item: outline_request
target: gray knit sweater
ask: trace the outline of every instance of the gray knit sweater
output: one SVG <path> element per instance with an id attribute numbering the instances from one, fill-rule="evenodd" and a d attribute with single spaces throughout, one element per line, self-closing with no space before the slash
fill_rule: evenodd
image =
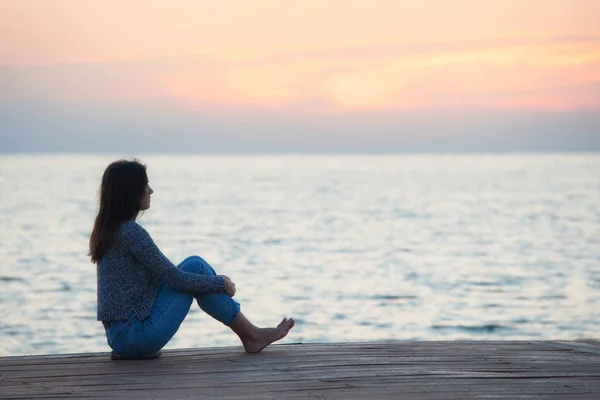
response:
<path id="1" fill-rule="evenodd" d="M 121 224 L 117 234 L 115 246 L 106 253 L 97 264 L 97 320 L 108 321 L 127 320 L 133 312 L 141 321 L 149 316 L 156 301 L 158 283 L 162 280 L 172 288 L 179 291 L 195 294 L 211 291 L 225 291 L 224 278 L 194 274 L 181 271 L 162 254 L 146 230 L 134 221 L 126 221 Z"/>

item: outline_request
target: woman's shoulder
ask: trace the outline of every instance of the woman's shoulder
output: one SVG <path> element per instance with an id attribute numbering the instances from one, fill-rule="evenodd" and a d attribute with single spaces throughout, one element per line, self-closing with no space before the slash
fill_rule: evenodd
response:
<path id="1" fill-rule="evenodd" d="M 119 228 L 119 232 L 121 236 L 126 238 L 134 236 L 133 237 L 142 235 L 143 236 L 148 234 L 145 229 L 135 221 L 128 220 L 122 222 Z"/>

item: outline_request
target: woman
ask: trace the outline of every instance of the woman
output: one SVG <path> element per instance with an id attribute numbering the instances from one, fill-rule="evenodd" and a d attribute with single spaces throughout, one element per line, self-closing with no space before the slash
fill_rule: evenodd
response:
<path id="1" fill-rule="evenodd" d="M 212 267 L 199 256 L 189 257 L 176 267 L 160 251 L 146 230 L 136 223 L 138 212 L 150 209 L 150 197 L 153 191 L 149 186 L 145 165 L 136 160 L 130 161 L 120 160 L 110 164 L 103 174 L 100 193 L 100 207 L 89 242 L 91 261 L 97 264 L 97 319 L 103 322 L 109 346 L 113 349 L 112 357 L 116 359 L 132 359 L 153 358 L 160 355 L 159 351 L 173 336 L 186 316 L 194 298 L 202 310 L 231 328 L 239 337 L 246 352 L 257 353 L 273 342 L 285 337 L 294 324 L 294 319 L 284 318 L 276 328 L 257 328 L 241 313 L 239 304 L 232 299 L 236 291 L 235 285 L 227 276 L 217 275 Z"/>

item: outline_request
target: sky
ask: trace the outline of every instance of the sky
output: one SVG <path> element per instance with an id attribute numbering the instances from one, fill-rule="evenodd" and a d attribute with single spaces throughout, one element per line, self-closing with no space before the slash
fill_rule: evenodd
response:
<path id="1" fill-rule="evenodd" d="M 0 153 L 26 152 L 172 152 L 425 152 L 600 151 L 600 1 L 596 0 L 343 0 L 304 0 L 296 3 L 277 0 L 229 0 L 221 3 L 190 0 L 0 0 Z"/>

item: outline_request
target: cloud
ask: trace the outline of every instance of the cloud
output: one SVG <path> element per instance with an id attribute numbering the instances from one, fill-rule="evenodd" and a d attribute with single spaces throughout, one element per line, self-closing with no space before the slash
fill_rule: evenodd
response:
<path id="1" fill-rule="evenodd" d="M 547 37 L 525 37 L 479 38 L 467 40 L 441 41 L 412 41 L 366 46 L 351 46 L 305 51 L 286 51 L 274 52 L 262 58 L 244 61 L 237 65 L 242 66 L 247 65 L 254 66 L 271 66 L 275 64 L 288 64 L 313 59 L 335 61 L 340 61 L 391 58 L 417 56 L 438 55 L 483 51 L 504 50 L 522 47 L 535 47 L 558 46 L 589 45 L 600 47 L 600 35 L 563 35 Z"/>
<path id="2" fill-rule="evenodd" d="M 174 98 L 186 107 L 219 109 L 225 104 L 245 104 L 280 109 L 288 104 L 302 104 L 298 112 L 306 112 L 314 99 L 327 99 L 325 108 L 312 107 L 314 112 L 338 112 L 350 109 L 411 109 L 420 108 L 493 106 L 497 93 L 546 90 L 548 98 L 553 98 L 557 87 L 593 84 L 600 80 L 600 35 L 564 35 L 531 39 L 523 38 L 435 42 L 408 42 L 382 46 L 361 46 L 315 51 L 275 53 L 267 57 L 243 61 L 207 56 L 168 57 L 122 62 L 74 63 L 45 66 L 19 67 L 0 67 L 0 99 L 9 100 L 101 101 L 128 102 L 156 98 Z M 570 101 L 525 101 L 515 94 L 513 108 L 597 108 L 596 98 L 581 87 L 581 94 L 570 97 Z M 506 95 L 499 106 L 510 107 L 510 97 Z"/>
<path id="3" fill-rule="evenodd" d="M 202 76 L 204 81 L 209 82 L 218 80 L 225 65 L 222 61 L 207 57 L 195 56 L 182 58 L 165 58 L 119 62 L 68 63 L 49 66 L 31 66 L 27 67 L 9 66 L 0 67 L 0 99 L 8 100 L 31 99 L 47 99 L 80 101 L 99 100 L 116 100 L 161 97 L 169 94 L 166 88 L 170 88 L 169 81 L 172 77 L 177 77 L 184 83 L 186 75 Z"/>

